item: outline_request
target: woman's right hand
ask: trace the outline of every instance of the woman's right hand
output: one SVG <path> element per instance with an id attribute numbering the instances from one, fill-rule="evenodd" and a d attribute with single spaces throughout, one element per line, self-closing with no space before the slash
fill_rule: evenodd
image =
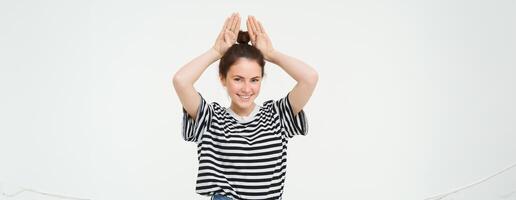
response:
<path id="1" fill-rule="evenodd" d="M 234 44 L 236 43 L 237 37 L 240 30 L 240 17 L 238 13 L 234 13 L 229 17 L 227 18 L 221 31 L 218 36 L 214 45 L 212 48 L 222 57 L 227 50 Z"/>

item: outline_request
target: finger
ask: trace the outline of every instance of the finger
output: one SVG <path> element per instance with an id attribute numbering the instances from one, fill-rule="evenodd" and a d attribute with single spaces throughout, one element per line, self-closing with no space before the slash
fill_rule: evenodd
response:
<path id="1" fill-rule="evenodd" d="M 250 26 L 254 34 L 257 34 L 256 29 L 256 27 L 254 25 L 254 19 L 255 21 L 254 16 L 250 16 L 249 21 Z"/>
<path id="2" fill-rule="evenodd" d="M 229 30 L 231 25 L 231 23 L 232 15 L 227 18 L 222 32 L 226 31 L 224 30 Z"/>
<path id="3" fill-rule="evenodd" d="M 255 35 L 259 34 L 258 33 L 255 25 L 255 20 L 254 16 L 251 16 L 249 22 L 252 30 Z"/>
<path id="4" fill-rule="evenodd" d="M 252 43 L 256 42 L 255 41 L 255 35 L 253 30 L 252 27 L 250 20 L 250 18 L 249 16 L 246 22 L 248 33 L 250 37 Z"/>
<path id="5" fill-rule="evenodd" d="M 258 26 L 259 28 L 258 29 L 263 33 L 265 33 L 265 30 L 262 25 L 260 21 L 256 21 L 258 22 Z"/>
<path id="6" fill-rule="evenodd" d="M 230 17 L 229 17 L 227 18 L 226 18 L 225 22 L 222 28 L 221 33 L 224 33 L 225 30 L 228 29 Z"/>
<path id="7" fill-rule="evenodd" d="M 259 26 L 258 21 L 259 20 L 256 20 L 253 16 L 254 21 L 253 19 L 253 26 L 254 26 L 257 33 L 262 33 L 262 32 Z"/>
<path id="8" fill-rule="evenodd" d="M 225 42 L 229 42 L 229 36 L 228 32 L 230 31 L 227 30 L 225 31 L 224 32 L 224 40 Z"/>
<path id="9" fill-rule="evenodd" d="M 238 35 L 238 33 L 240 30 L 240 24 L 241 22 L 239 14 L 237 12 L 236 18 L 236 22 L 232 29 L 234 34 L 237 35 Z"/>
<path id="10" fill-rule="evenodd" d="M 228 27 L 230 31 L 233 31 L 236 23 L 237 22 L 237 18 L 235 13 L 234 12 L 231 18 L 231 23 L 229 27 Z"/>
<path id="11" fill-rule="evenodd" d="M 227 17 L 229 18 L 226 18 L 225 22 L 222 28 L 217 37 L 217 40 L 223 40 L 224 38 L 224 34 L 228 25 L 229 19 L 231 18 Z"/>
<path id="12" fill-rule="evenodd" d="M 230 43 L 231 39 L 230 38 L 230 34 L 229 36 L 230 31 L 226 30 L 224 34 L 224 40 L 226 43 Z"/>
<path id="13" fill-rule="evenodd" d="M 251 35 L 253 34 L 253 32 L 250 26 L 249 19 L 250 21 L 249 15 L 246 21 L 246 25 L 248 33 Z"/>
<path id="14" fill-rule="evenodd" d="M 248 16 L 247 15 L 247 19 L 245 23 L 246 23 L 247 27 L 247 31 L 251 37 L 252 38 L 254 34 L 254 33 L 250 20 L 252 19 Z"/>
<path id="15" fill-rule="evenodd" d="M 257 34 L 256 29 L 253 22 L 254 18 L 254 16 L 250 16 L 248 20 L 249 28 L 249 29 L 252 33 L 251 35 L 250 33 L 250 38 L 253 45 L 257 44 L 256 43 L 257 38 Z"/>

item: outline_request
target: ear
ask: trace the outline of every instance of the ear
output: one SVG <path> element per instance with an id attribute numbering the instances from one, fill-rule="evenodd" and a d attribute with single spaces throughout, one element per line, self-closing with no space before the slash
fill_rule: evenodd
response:
<path id="1" fill-rule="evenodd" d="M 226 82 L 225 78 L 223 78 L 220 74 L 219 77 L 220 81 L 222 85 L 222 86 L 226 87 Z"/>

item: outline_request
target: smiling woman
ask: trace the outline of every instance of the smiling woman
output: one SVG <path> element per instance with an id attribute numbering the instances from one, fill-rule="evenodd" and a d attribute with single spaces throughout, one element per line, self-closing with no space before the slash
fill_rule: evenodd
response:
<path id="1" fill-rule="evenodd" d="M 238 37 L 238 44 L 231 46 L 221 59 L 219 63 L 219 75 L 222 85 L 226 88 L 231 100 L 231 110 L 241 116 L 248 116 L 252 110 L 256 106 L 253 102 L 260 92 L 261 81 L 264 74 L 264 67 L 265 63 L 263 55 L 259 50 L 252 46 L 248 45 L 249 40 L 249 36 L 247 32 L 240 31 Z"/>
<path id="2" fill-rule="evenodd" d="M 258 66 L 256 62 L 249 60 L 245 58 L 240 58 L 238 62 L 234 64 L 228 72 L 227 77 L 221 79 L 223 86 L 227 88 L 227 91 L 231 98 L 232 102 L 231 109 L 240 114 L 241 115 L 247 116 L 248 114 L 245 109 L 250 107 L 254 107 L 256 105 L 250 105 L 254 100 L 259 93 L 261 84 L 260 82 L 262 77 L 260 70 L 261 66 Z"/>
<path id="3" fill-rule="evenodd" d="M 182 133 L 184 140 L 197 143 L 199 163 L 196 190 L 198 194 L 210 196 L 214 199 L 281 199 L 285 182 L 287 148 L 288 140 L 296 135 L 306 135 L 308 130 L 307 120 L 303 108 L 310 98 L 317 84 L 318 76 L 315 70 L 301 61 L 275 50 L 261 23 L 252 16 L 248 17 L 247 24 L 248 32 L 240 31 L 240 16 L 236 13 L 227 19 L 213 47 L 178 70 L 173 79 L 174 88 L 183 106 L 183 126 Z M 265 61 L 274 63 L 286 71 L 297 83 L 291 91 L 279 100 L 269 100 L 258 106 L 253 102 L 259 94 L 264 71 Z M 194 89 L 194 84 L 208 66 L 219 59 L 219 73 L 220 81 L 231 98 L 231 105 L 226 108 L 215 102 L 208 104 L 201 94 Z"/>

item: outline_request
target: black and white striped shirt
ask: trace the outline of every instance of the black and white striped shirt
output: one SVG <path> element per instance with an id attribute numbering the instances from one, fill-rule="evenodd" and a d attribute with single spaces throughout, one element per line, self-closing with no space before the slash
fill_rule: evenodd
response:
<path id="1" fill-rule="evenodd" d="M 182 134 L 185 141 L 197 142 L 199 163 L 196 190 L 197 194 L 206 195 L 221 194 L 235 199 L 254 200 L 268 199 L 273 200 L 280 199 L 283 193 L 286 169 L 288 139 L 298 135 L 306 135 L 308 128 L 304 111 L 300 111 L 295 118 L 287 95 L 279 100 L 269 100 L 263 103 L 254 117 L 250 120 L 243 122 L 236 119 L 226 109 L 215 102 L 208 104 L 202 96 L 195 120 L 190 117 L 183 107 L 183 121 Z"/>

